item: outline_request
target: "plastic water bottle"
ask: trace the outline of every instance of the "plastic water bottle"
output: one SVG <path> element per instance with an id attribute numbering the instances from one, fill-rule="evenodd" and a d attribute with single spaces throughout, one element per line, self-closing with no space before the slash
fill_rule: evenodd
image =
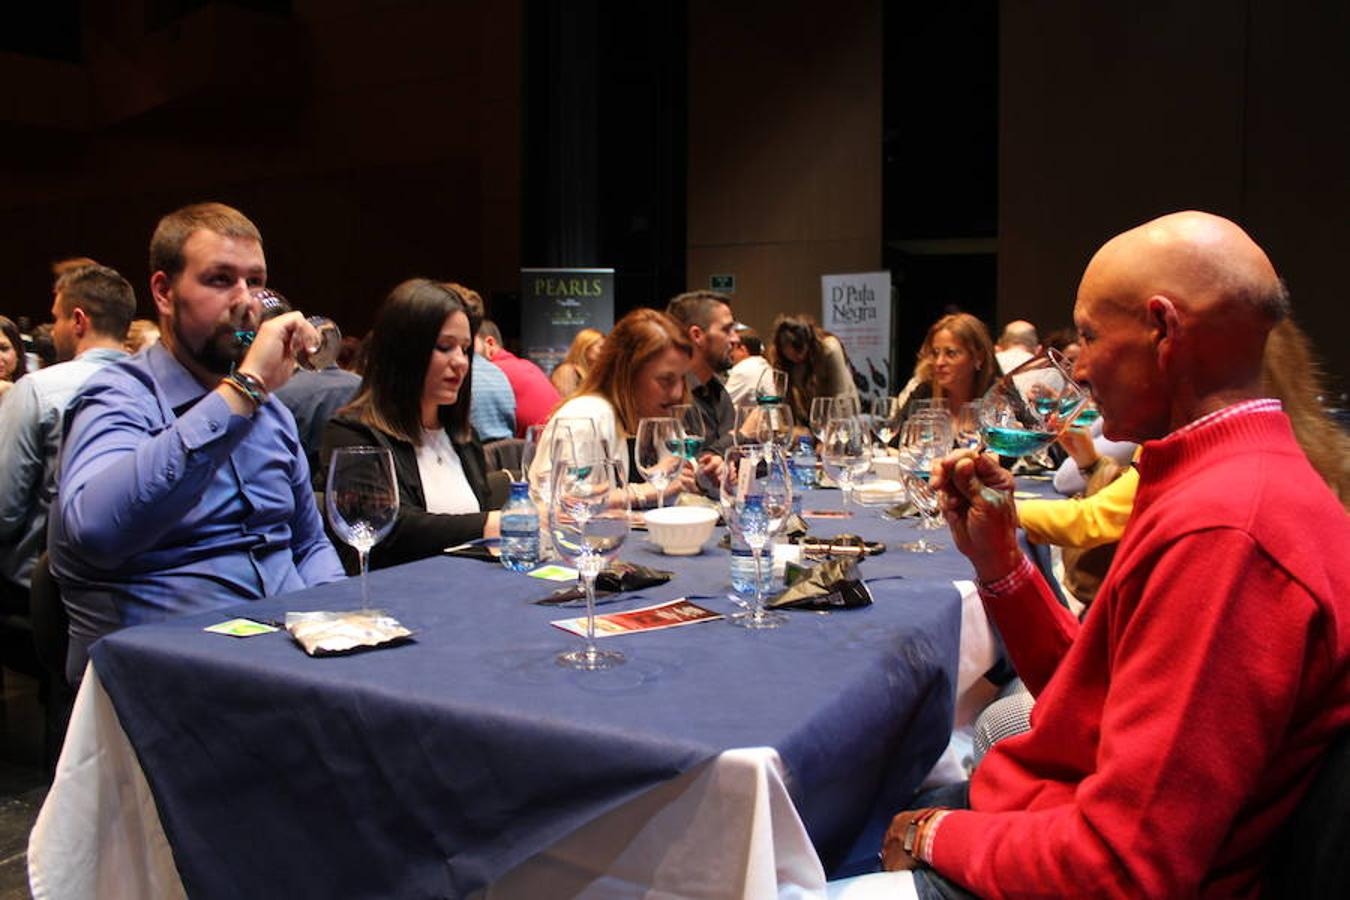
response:
<path id="1" fill-rule="evenodd" d="M 509 499 L 501 510 L 500 523 L 501 536 L 500 547 L 502 565 L 516 571 L 529 571 L 539 566 L 540 548 L 539 530 L 540 522 L 537 508 L 529 496 L 528 482 L 511 482 Z"/>
<path id="2" fill-rule="evenodd" d="M 733 590 L 741 594 L 750 594 L 755 592 L 755 582 L 756 566 L 751 548 L 739 534 L 737 529 L 733 528 L 730 530 L 731 550 L 731 559 L 730 572 Z M 762 591 L 767 595 L 772 591 L 773 580 L 772 571 L 772 542 L 761 551 L 760 570 Z M 750 497 L 741 516 L 764 516 L 764 511 L 758 497 Z"/>
<path id="3" fill-rule="evenodd" d="M 791 469 L 795 488 L 799 491 L 813 489 L 817 484 L 816 458 L 809 436 L 803 435 L 799 437 L 797 447 L 791 458 Z"/>

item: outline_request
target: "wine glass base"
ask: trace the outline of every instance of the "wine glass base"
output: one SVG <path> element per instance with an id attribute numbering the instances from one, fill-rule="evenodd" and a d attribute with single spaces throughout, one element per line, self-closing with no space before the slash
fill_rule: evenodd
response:
<path id="1" fill-rule="evenodd" d="M 624 664 L 626 660 L 624 654 L 616 650 L 602 650 L 595 648 L 585 648 L 558 654 L 556 661 L 559 666 L 578 670 L 591 671 L 610 669 Z"/>
<path id="2" fill-rule="evenodd" d="M 786 614 L 762 609 L 735 613 L 727 617 L 727 621 L 733 625 L 750 629 L 770 629 L 779 627 L 788 621 Z"/>
<path id="3" fill-rule="evenodd" d="M 902 543 L 898 545 L 900 549 L 904 550 L 908 552 L 929 554 L 938 552 L 946 549 L 946 545 L 934 542 L 926 541 L 922 539 L 917 541 Z"/>

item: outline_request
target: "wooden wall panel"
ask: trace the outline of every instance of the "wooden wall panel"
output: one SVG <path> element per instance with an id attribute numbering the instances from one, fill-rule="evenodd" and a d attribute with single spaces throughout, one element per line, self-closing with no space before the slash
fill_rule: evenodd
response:
<path id="1" fill-rule="evenodd" d="M 739 318 L 764 332 L 778 312 L 806 312 L 819 316 L 819 276 L 825 273 L 872 270 L 880 266 L 881 228 L 881 4 L 875 0 L 846 0 L 826 6 L 809 2 L 725 4 L 696 0 L 689 5 L 689 59 L 687 272 L 689 288 L 707 287 L 710 274 L 731 272 L 737 276 L 736 313 Z"/>
<path id="2" fill-rule="evenodd" d="M 1343 379 L 1350 373 L 1344 338 L 1347 317 L 1336 260 L 1350 240 L 1350 180 L 1344 172 L 1350 149 L 1347 87 L 1350 83 L 1350 17 L 1343 4 L 1213 0 L 1128 6 L 1028 0 L 1000 5 L 999 320 L 1026 317 L 1048 328 L 1067 323 L 1080 275 L 1092 252 L 1108 237 L 1159 214 L 1186 208 L 1201 208 L 1235 218 L 1266 246 L 1293 291 L 1299 319 L 1312 331 L 1326 360 Z"/>

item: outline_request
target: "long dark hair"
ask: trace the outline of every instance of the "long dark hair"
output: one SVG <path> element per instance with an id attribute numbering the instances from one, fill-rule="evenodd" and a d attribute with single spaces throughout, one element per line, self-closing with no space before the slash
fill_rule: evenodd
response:
<path id="1" fill-rule="evenodd" d="M 415 445 L 420 444 L 422 431 L 421 402 L 424 382 L 431 355 L 446 319 L 456 312 L 469 314 L 461 297 L 446 285 L 420 278 L 406 281 L 395 287 L 381 305 L 369 337 L 369 349 L 361 388 L 353 402 L 342 411 L 369 425 Z M 469 411 L 471 394 L 472 352 L 471 345 L 468 352 L 470 362 L 454 404 L 439 408 L 440 422 L 454 441 L 462 443 L 470 439 Z"/>
<path id="2" fill-rule="evenodd" d="M 16 355 L 16 366 L 7 379 L 12 382 L 16 382 L 27 373 L 26 350 L 19 329 L 13 321 L 6 317 L 0 315 L 0 329 L 9 340 Z"/>

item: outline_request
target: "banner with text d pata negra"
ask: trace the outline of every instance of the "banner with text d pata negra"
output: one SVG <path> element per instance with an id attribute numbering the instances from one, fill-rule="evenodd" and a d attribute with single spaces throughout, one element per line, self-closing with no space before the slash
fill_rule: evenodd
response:
<path id="1" fill-rule="evenodd" d="M 522 268 L 522 341 L 526 355 L 546 372 L 550 372 L 565 357 L 575 334 L 590 326 L 608 334 L 614 323 L 614 270 L 610 268 L 572 268 L 562 269 Z"/>
<path id="2" fill-rule="evenodd" d="M 892 372 L 892 297 L 890 273 L 886 271 L 876 272 L 822 275 L 822 326 L 841 340 L 849 359 L 852 376 L 862 398 L 883 396 L 894 392 Z"/>

